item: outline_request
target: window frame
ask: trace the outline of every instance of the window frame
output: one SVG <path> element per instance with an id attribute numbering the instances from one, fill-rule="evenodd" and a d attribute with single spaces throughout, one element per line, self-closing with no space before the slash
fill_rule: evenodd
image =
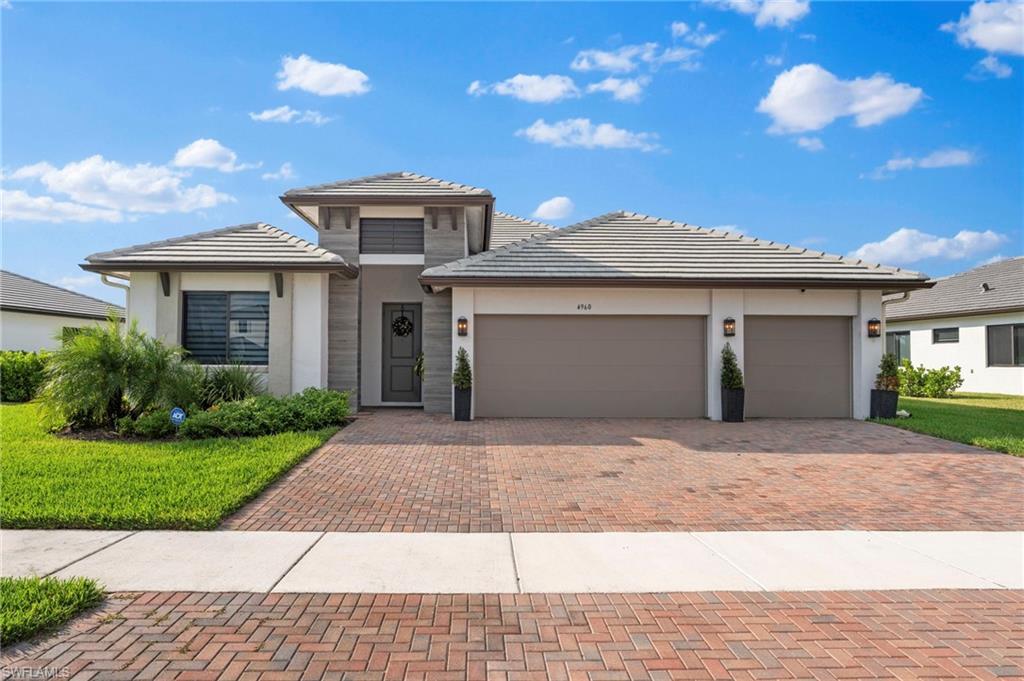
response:
<path id="1" fill-rule="evenodd" d="M 911 342 L 911 332 L 908 330 L 904 330 L 900 331 L 886 331 L 885 335 L 886 343 L 886 350 L 888 353 L 888 346 L 889 336 L 897 337 L 901 337 L 905 336 L 907 340 L 906 346 L 907 348 L 907 357 L 901 357 L 898 351 L 899 347 L 898 341 L 896 341 L 894 345 L 897 352 L 892 353 L 897 356 L 897 362 L 901 364 L 904 360 L 911 361 L 912 357 Z"/>
<path id="2" fill-rule="evenodd" d="M 959 343 L 959 327 L 940 327 L 932 329 L 932 344 L 952 344 Z M 951 339 L 940 339 L 939 334 L 943 332 L 955 332 L 955 336 Z"/>
<path id="3" fill-rule="evenodd" d="M 190 358 L 203 366 L 222 366 L 236 364 L 252 367 L 263 368 L 269 367 L 270 359 L 270 331 L 271 325 L 270 316 L 270 292 L 266 290 L 201 290 L 197 289 L 181 291 L 180 335 L 182 347 L 188 352 Z M 188 310 L 188 304 L 187 299 L 190 294 L 221 295 L 225 297 L 224 338 L 225 348 L 222 362 L 206 362 L 195 357 L 185 344 L 187 336 Z M 235 359 L 231 357 L 231 295 L 253 295 L 260 294 L 267 296 L 266 339 L 266 352 L 267 356 L 265 362 L 252 362 Z M 244 321 L 252 321 L 248 317 Z"/>
<path id="4" fill-rule="evenodd" d="M 986 348 L 986 367 L 1006 367 L 1011 368 L 1024 366 L 1024 361 L 1017 363 L 1015 360 L 1018 354 L 1017 337 L 1017 329 L 1024 329 L 1024 323 L 1011 323 L 1002 324 L 990 324 L 985 326 L 986 334 L 985 342 Z M 1010 363 L 994 363 L 991 356 L 991 344 L 990 339 L 991 329 L 1004 328 L 1009 329 L 1010 339 Z"/>

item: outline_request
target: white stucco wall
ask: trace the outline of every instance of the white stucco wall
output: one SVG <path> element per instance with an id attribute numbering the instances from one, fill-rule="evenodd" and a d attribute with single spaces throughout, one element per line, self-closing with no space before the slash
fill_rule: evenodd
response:
<path id="1" fill-rule="evenodd" d="M 934 319 L 903 322 L 894 321 L 885 325 L 885 331 L 910 331 L 910 359 L 915 366 L 923 365 L 927 368 L 939 368 L 943 366 L 960 366 L 964 382 L 961 391 L 1011 394 L 1024 395 L 1024 367 L 987 367 L 987 342 L 986 325 L 1024 323 L 1024 312 L 1015 313 Z M 932 343 L 932 329 L 959 327 L 959 343 Z"/>
<path id="2" fill-rule="evenodd" d="M 382 308 L 384 303 L 422 303 L 424 294 L 418 278 L 423 266 L 412 266 L 370 265 L 361 268 L 360 276 L 362 280 L 361 321 L 361 369 L 360 384 L 361 404 L 368 406 L 381 406 L 382 380 L 383 321 Z"/>
<path id="3" fill-rule="evenodd" d="M 292 364 L 291 379 L 293 392 L 298 392 L 308 387 L 327 387 L 328 293 L 328 274 L 310 273 L 293 275 L 292 308 L 291 332 L 292 336 Z"/>
<path id="4" fill-rule="evenodd" d="M 99 321 L 74 317 L 22 312 L 10 310 L 0 310 L 0 347 L 4 350 L 22 350 L 32 352 L 45 349 L 52 350 L 59 348 L 61 344 L 60 337 L 64 328 L 71 327 L 77 328 L 104 323 Z"/>

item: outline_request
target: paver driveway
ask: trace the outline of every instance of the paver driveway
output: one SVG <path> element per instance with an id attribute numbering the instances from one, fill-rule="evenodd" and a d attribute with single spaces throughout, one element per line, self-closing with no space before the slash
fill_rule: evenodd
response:
<path id="1" fill-rule="evenodd" d="M 229 529 L 268 530 L 472 532 L 854 529 L 923 530 L 1024 530 L 1024 460 L 875 424 L 844 420 L 763 420 L 731 425 L 700 420 L 584 419 L 488 419 L 456 424 L 447 417 L 414 411 L 365 412 L 321 449 L 224 524 Z"/>

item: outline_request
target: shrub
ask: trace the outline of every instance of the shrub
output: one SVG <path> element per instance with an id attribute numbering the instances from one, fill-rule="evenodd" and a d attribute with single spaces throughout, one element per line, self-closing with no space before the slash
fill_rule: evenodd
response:
<path id="1" fill-rule="evenodd" d="M 722 351 L 721 387 L 725 389 L 740 389 L 744 388 L 742 371 L 739 367 L 736 355 L 728 342 Z"/>
<path id="2" fill-rule="evenodd" d="M 468 390 L 472 388 L 472 372 L 469 361 L 468 354 L 465 348 L 460 347 L 457 353 L 455 367 L 452 379 L 454 387 L 461 390 Z"/>
<path id="3" fill-rule="evenodd" d="M 257 436 L 297 430 L 314 430 L 342 424 L 348 415 L 348 395 L 330 390 L 310 388 L 299 394 L 282 397 L 263 395 L 248 398 L 243 400 L 223 403 L 190 415 L 178 431 L 181 437 L 192 439 L 219 437 Z"/>
<path id="4" fill-rule="evenodd" d="M 207 374 L 204 398 L 205 403 L 210 405 L 241 400 L 261 394 L 263 389 L 260 375 L 250 367 L 238 364 L 233 364 L 210 369 Z"/>
<path id="5" fill-rule="evenodd" d="M 915 368 L 909 360 L 905 360 L 899 369 L 899 389 L 901 395 L 915 397 L 948 398 L 963 385 L 963 379 L 959 365 L 952 368 L 946 366 L 936 369 L 927 369 L 922 365 Z"/>
<path id="6" fill-rule="evenodd" d="M 34 399 L 45 379 L 45 369 L 48 355 L 44 352 L 0 351 L 0 401 L 9 402 L 26 402 Z"/>
<path id="7" fill-rule="evenodd" d="M 169 437 L 175 434 L 176 429 L 170 420 L 170 409 L 163 408 L 141 416 L 133 422 L 132 430 L 131 434 L 147 439 L 159 439 Z"/>
<path id="8" fill-rule="evenodd" d="M 206 401 L 207 389 L 207 374 L 205 368 L 195 362 L 187 361 L 177 364 L 165 377 L 159 400 L 162 405 L 169 408 L 181 407 L 187 410 L 193 410 L 208 407 L 212 404 Z"/>
<path id="9" fill-rule="evenodd" d="M 879 372 L 876 376 L 875 384 L 875 388 L 879 390 L 898 391 L 900 384 L 899 368 L 896 355 L 892 353 L 885 353 L 882 357 L 879 366 Z"/>

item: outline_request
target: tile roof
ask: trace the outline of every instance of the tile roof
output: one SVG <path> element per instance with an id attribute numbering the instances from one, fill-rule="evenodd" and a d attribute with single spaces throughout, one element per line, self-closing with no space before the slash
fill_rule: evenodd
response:
<path id="1" fill-rule="evenodd" d="M 113 310 L 123 318 L 125 311 L 123 307 L 98 299 L 4 270 L 0 270 L 0 309 L 39 313 L 50 313 L 59 315 L 95 319 L 106 319 L 109 310 Z"/>
<path id="2" fill-rule="evenodd" d="M 89 255 L 81 268 L 93 271 L 197 270 L 294 271 L 338 271 L 354 277 L 359 269 L 345 262 L 341 256 L 268 224 L 262 223 L 250 223 Z"/>
<path id="3" fill-rule="evenodd" d="M 493 249 L 528 239 L 536 235 L 546 233 L 556 228 L 554 226 L 539 222 L 522 218 L 495 210 L 493 214 L 489 247 Z"/>
<path id="4" fill-rule="evenodd" d="M 1004 311 L 1024 310 L 1024 257 L 1017 257 L 981 266 L 962 273 L 938 279 L 932 289 L 913 292 L 906 301 L 893 302 L 886 305 L 886 320 L 891 321 L 952 316 L 963 316 Z"/>
<path id="5" fill-rule="evenodd" d="M 281 198 L 286 202 L 296 199 L 306 198 L 383 199 L 476 199 L 484 202 L 494 199 L 488 190 L 467 185 L 450 182 L 405 171 L 399 171 L 292 189 L 287 191 Z"/>
<path id="6" fill-rule="evenodd" d="M 860 287 L 898 291 L 929 286 L 924 275 L 824 253 L 624 211 L 619 211 L 424 271 L 420 280 L 425 285 L 445 286 L 463 283 L 500 285 L 517 284 L 571 283 L 577 285 L 718 286 L 783 285 L 787 286 Z"/>

